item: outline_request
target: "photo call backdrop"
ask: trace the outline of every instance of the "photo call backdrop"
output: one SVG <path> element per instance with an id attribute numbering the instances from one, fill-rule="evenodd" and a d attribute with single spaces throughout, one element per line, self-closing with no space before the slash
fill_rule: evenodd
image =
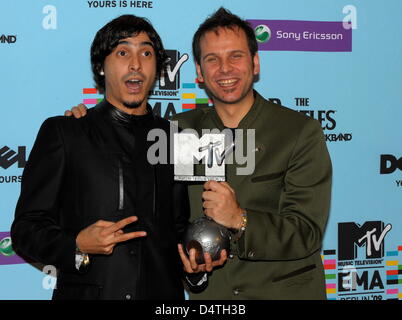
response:
<path id="1" fill-rule="evenodd" d="M 222 5 L 246 20 L 255 28 L 261 63 L 261 74 L 254 87 L 266 98 L 300 112 L 321 122 L 333 164 L 333 180 L 331 210 L 322 249 L 328 299 L 369 300 L 402 299 L 402 37 L 402 0 L 377 1 L 337 0 L 221 0 L 161 0 L 143 1 L 121 0 L 104 1 L 88 0 L 0 0 L 0 90 L 1 104 L 0 141 L 0 300 L 30 299 L 49 300 L 56 282 L 54 267 L 23 260 L 13 250 L 9 233 L 19 192 L 22 172 L 41 123 L 48 117 L 62 115 L 64 111 L 82 102 L 91 108 L 103 98 L 94 87 L 90 65 L 90 46 L 96 32 L 109 21 L 122 14 L 132 14 L 148 18 L 160 34 L 171 60 L 168 72 L 156 82 L 149 101 L 155 113 L 166 117 L 211 103 L 206 94 L 196 83 L 196 75 L 191 50 L 192 36 L 202 21 Z"/>

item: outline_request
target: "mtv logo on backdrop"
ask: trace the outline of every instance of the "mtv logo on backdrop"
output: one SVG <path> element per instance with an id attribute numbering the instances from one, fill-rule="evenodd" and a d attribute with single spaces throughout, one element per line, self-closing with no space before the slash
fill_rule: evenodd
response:
<path id="1" fill-rule="evenodd" d="M 176 50 L 165 50 L 168 57 L 166 69 L 162 71 L 159 81 L 159 89 L 164 90 L 176 90 L 180 88 L 180 69 L 183 64 L 187 61 L 189 57 L 187 53 L 180 56 L 180 52 Z"/>
<path id="2" fill-rule="evenodd" d="M 358 247 L 362 247 L 365 246 L 366 252 L 365 259 L 375 259 L 384 257 L 384 240 L 386 235 L 392 228 L 391 223 L 384 226 L 384 222 L 380 221 L 368 221 L 361 226 L 354 222 L 338 223 L 338 260 L 353 260 L 357 258 L 358 252 Z"/>

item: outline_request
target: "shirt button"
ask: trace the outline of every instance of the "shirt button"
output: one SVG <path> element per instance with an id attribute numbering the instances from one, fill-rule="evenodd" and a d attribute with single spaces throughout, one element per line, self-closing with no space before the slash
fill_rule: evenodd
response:
<path id="1" fill-rule="evenodd" d="M 125 297 L 126 300 L 130 300 L 132 297 L 132 295 L 130 294 L 126 294 Z"/>
<path id="2" fill-rule="evenodd" d="M 233 292 L 233 294 L 237 296 L 237 294 L 238 296 L 240 292 L 239 289 L 234 289 Z"/>

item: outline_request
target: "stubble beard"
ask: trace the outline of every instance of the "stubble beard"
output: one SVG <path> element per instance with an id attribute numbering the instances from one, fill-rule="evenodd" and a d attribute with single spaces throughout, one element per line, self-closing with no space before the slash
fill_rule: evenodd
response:
<path id="1" fill-rule="evenodd" d="M 253 90 L 253 83 L 251 83 L 249 87 L 240 95 L 238 99 L 234 100 L 225 100 L 225 99 L 220 97 L 219 94 L 215 94 L 205 83 L 205 89 L 209 97 L 210 96 L 211 97 L 213 101 L 217 101 L 224 104 L 235 104 L 237 103 L 246 97 L 249 92 Z M 228 93 L 230 93 L 230 90 L 228 90 Z"/>

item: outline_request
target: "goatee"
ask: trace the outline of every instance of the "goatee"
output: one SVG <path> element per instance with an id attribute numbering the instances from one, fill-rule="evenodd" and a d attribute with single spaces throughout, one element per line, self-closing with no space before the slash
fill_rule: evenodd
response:
<path id="1" fill-rule="evenodd" d="M 141 106 L 141 102 L 135 101 L 133 102 L 123 102 L 123 105 L 129 109 L 135 109 Z"/>

